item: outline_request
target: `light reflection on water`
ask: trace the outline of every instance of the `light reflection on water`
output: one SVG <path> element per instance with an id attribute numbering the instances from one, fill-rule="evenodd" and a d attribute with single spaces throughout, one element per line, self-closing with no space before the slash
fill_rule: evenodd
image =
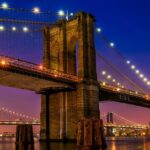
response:
<path id="1" fill-rule="evenodd" d="M 117 140 L 117 141 L 115 140 L 111 141 L 112 140 L 108 141 L 107 140 L 108 148 L 107 150 L 150 150 L 150 138 L 140 137 L 142 138 L 130 138 L 126 140 Z"/>
<path id="2" fill-rule="evenodd" d="M 111 140 L 107 141 L 108 146 L 107 150 L 150 150 L 150 140 L 144 139 L 146 138 L 142 138 L 140 139 L 132 139 L 127 141 L 123 140 L 118 141 L 114 140 L 113 141 Z M 60 143 L 39 143 L 37 139 L 35 141 L 35 150 L 76 150 L 76 146 L 75 143 L 64 143 L 66 144 Z M 13 138 L 0 138 L 0 150 L 15 150 L 15 139 Z"/>

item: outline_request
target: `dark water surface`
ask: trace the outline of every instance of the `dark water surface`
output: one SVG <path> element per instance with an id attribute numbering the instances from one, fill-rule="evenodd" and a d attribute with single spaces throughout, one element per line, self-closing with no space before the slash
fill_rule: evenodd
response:
<path id="1" fill-rule="evenodd" d="M 150 150 L 150 140 L 144 137 L 142 138 L 130 138 L 115 140 L 114 138 L 107 141 L 108 146 L 107 150 Z M 76 147 L 75 143 L 65 143 L 67 144 L 59 143 L 48 143 L 50 144 L 43 143 L 39 143 L 37 139 L 35 141 L 35 150 L 75 150 L 76 148 Z M 15 139 L 13 138 L 0 138 L 0 150 L 15 150 L 15 142 L 14 144 Z"/>

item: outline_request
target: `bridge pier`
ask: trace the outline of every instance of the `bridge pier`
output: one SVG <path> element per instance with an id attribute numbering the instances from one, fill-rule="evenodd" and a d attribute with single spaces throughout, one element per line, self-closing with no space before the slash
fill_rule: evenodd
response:
<path id="1" fill-rule="evenodd" d="M 107 114 L 107 123 L 109 124 L 113 124 L 114 120 L 113 122 L 113 113 L 109 112 Z M 113 127 L 109 127 L 108 125 L 107 130 L 107 134 L 106 132 L 107 136 L 113 136 L 114 135 L 113 132 Z"/>
<path id="2" fill-rule="evenodd" d="M 41 137 L 41 141 L 66 141 L 64 140 L 74 141 L 76 137 L 76 126 L 78 121 L 84 118 L 99 118 L 99 104 L 98 106 L 99 98 L 99 89 L 96 85 L 92 85 L 80 84 L 75 91 L 63 92 L 48 95 L 42 95 L 41 106 Z"/>
<path id="3" fill-rule="evenodd" d="M 96 60 L 94 42 L 94 16 L 82 12 L 77 14 L 74 18 L 68 21 L 63 20 L 58 23 L 60 24 L 52 27 L 45 27 L 44 32 L 44 55 L 43 59 L 44 67 L 48 68 L 53 69 L 57 72 L 62 71 L 65 73 L 73 75 L 79 77 L 79 82 L 74 85 L 75 89 L 74 91 L 69 91 L 53 93 L 47 93 L 47 95 L 42 95 L 41 110 L 41 140 L 61 141 L 70 140 L 76 140 L 76 130 L 77 122 L 82 119 L 87 118 L 95 118 L 99 119 L 99 85 L 97 81 L 96 68 Z M 67 84 L 71 87 L 72 85 Z"/>

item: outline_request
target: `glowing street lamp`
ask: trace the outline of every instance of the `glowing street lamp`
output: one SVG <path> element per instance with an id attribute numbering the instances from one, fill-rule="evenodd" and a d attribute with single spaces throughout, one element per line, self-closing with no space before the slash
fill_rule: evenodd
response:
<path id="1" fill-rule="evenodd" d="M 5 30 L 4 26 L 1 25 L 0 27 L 0 31 L 4 31 Z"/>
<path id="2" fill-rule="evenodd" d="M 112 42 L 110 42 L 110 46 L 113 47 L 114 47 L 114 43 Z"/>
<path id="3" fill-rule="evenodd" d="M 107 78 L 110 79 L 111 79 L 111 75 L 108 75 Z"/>
<path id="4" fill-rule="evenodd" d="M 63 10 L 59 10 L 58 13 L 59 16 L 61 17 L 65 16 L 65 12 Z"/>
<path id="5" fill-rule="evenodd" d="M 70 13 L 70 16 L 73 17 L 74 15 L 74 13 Z"/>
<path id="6" fill-rule="evenodd" d="M 150 81 L 149 82 L 148 80 L 147 85 L 150 85 Z"/>
<path id="7" fill-rule="evenodd" d="M 106 84 L 106 82 L 102 82 L 102 85 L 105 86 Z"/>
<path id="8" fill-rule="evenodd" d="M 102 71 L 102 75 L 106 75 L 106 71 Z"/>
<path id="9" fill-rule="evenodd" d="M 5 59 L 4 61 L 3 59 L 1 62 L 2 65 L 5 65 L 6 63 Z"/>
<path id="10" fill-rule="evenodd" d="M 116 82 L 115 78 L 114 80 L 113 78 L 112 82 Z"/>
<path id="11" fill-rule="evenodd" d="M 141 72 L 138 70 L 136 70 L 135 73 L 138 74 Z"/>
<path id="12" fill-rule="evenodd" d="M 146 78 L 144 78 L 143 81 L 146 82 L 149 80 Z"/>
<path id="13" fill-rule="evenodd" d="M 125 62 L 128 64 L 132 63 L 128 60 Z"/>
<path id="14" fill-rule="evenodd" d="M 117 85 L 120 86 L 120 83 L 118 81 Z"/>
<path id="15" fill-rule="evenodd" d="M 41 66 L 40 64 L 39 69 L 41 69 L 42 71 L 43 67 L 42 64 Z"/>
<path id="16" fill-rule="evenodd" d="M 134 65 L 133 65 L 131 65 L 131 69 L 133 69 L 134 71 L 135 67 Z"/>
<path id="17" fill-rule="evenodd" d="M 17 30 L 16 27 L 12 27 L 12 31 L 16 31 Z"/>
<path id="18" fill-rule="evenodd" d="M 10 8 L 9 7 L 7 3 L 5 2 L 1 4 L 1 8 L 6 9 Z"/>
<path id="19" fill-rule="evenodd" d="M 101 32 L 101 28 L 96 28 L 96 30 L 99 34 Z"/>
<path id="20" fill-rule="evenodd" d="M 120 90 L 120 88 L 115 89 L 119 92 Z"/>
<path id="21" fill-rule="evenodd" d="M 139 77 L 142 78 L 145 76 L 142 74 L 140 74 Z"/>
<path id="22" fill-rule="evenodd" d="M 29 30 L 29 28 L 27 27 L 23 27 L 23 32 L 28 32 Z"/>
<path id="23" fill-rule="evenodd" d="M 36 7 L 34 7 L 32 11 L 33 13 L 38 14 L 40 13 L 40 8 Z"/>

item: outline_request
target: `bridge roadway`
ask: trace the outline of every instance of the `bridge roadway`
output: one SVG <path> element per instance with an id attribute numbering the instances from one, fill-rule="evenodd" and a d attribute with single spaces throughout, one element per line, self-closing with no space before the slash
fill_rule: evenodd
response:
<path id="1" fill-rule="evenodd" d="M 34 125 L 39 126 L 40 124 L 40 122 L 36 121 L 0 121 L 0 125 L 25 125 L 23 124 L 30 125 Z M 110 124 L 106 123 L 105 125 L 104 123 L 104 127 L 108 127 L 119 128 L 127 128 L 142 129 L 146 129 L 149 127 L 145 125 L 124 125 Z"/>
<path id="2" fill-rule="evenodd" d="M 110 124 L 106 124 L 108 123 L 104 124 L 104 127 L 108 127 L 117 128 L 126 128 L 139 129 L 146 129 L 149 127 L 145 125 L 124 125 Z"/>
<path id="3" fill-rule="evenodd" d="M 107 85 L 102 85 L 104 84 L 100 83 L 101 89 L 100 87 L 100 91 L 101 99 L 100 100 L 101 102 L 106 101 L 114 101 L 123 103 L 132 104 L 138 106 L 150 108 L 150 95 L 149 95 L 142 93 L 137 92 L 123 88 L 119 88 L 111 85 L 105 84 Z"/>
<path id="4" fill-rule="evenodd" d="M 36 121 L 0 121 L 0 125 L 25 125 L 23 124 L 30 125 L 40 125 L 40 123 Z"/>
<path id="5" fill-rule="evenodd" d="M 73 86 L 78 81 L 77 77 L 72 75 L 66 74 L 62 72 L 59 72 L 55 70 L 43 68 L 42 66 L 25 61 L 18 59 L 13 58 L 5 56 L 0 56 L 0 85 L 2 85 L 12 87 L 29 90 L 34 91 L 36 92 L 46 88 L 58 87 L 67 88 Z"/>
<path id="6" fill-rule="evenodd" d="M 68 88 L 74 88 L 76 84 L 76 83 L 81 82 L 80 81 L 77 76 L 75 76 L 63 73 L 64 72 L 59 72 L 55 70 L 43 68 L 42 66 L 25 61 L 18 59 L 0 55 L 0 85 L 17 88 L 29 90 L 37 92 L 47 89 L 53 90 L 51 89 L 54 88 L 60 88 L 68 90 Z M 139 106 L 147 107 L 150 108 L 150 96 L 142 93 L 136 93 L 127 89 L 120 88 L 109 85 L 105 85 L 104 87 L 100 81 L 100 101 L 114 101 L 132 104 Z"/>

